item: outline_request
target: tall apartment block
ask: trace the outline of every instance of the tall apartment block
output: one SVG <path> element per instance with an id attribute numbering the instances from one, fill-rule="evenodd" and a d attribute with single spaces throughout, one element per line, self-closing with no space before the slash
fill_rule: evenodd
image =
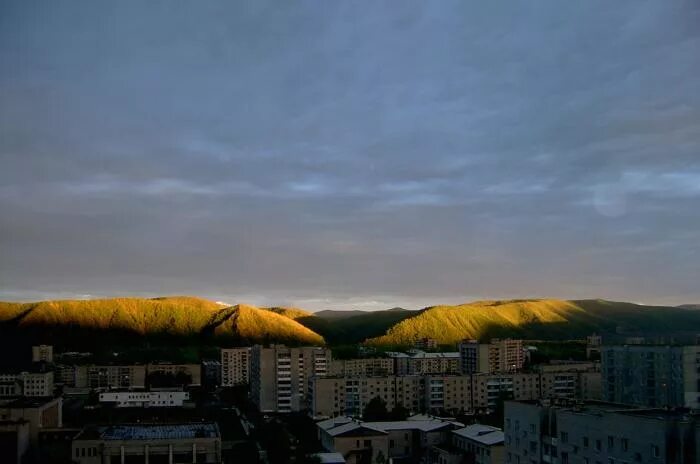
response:
<path id="1" fill-rule="evenodd" d="M 465 340 L 459 344 L 459 349 L 462 373 L 466 374 L 485 373 L 511 373 L 516 372 L 522 369 L 525 357 L 524 356 L 522 340 L 508 339 L 492 339 L 489 344 L 479 342 L 475 340 Z"/>
<path id="2" fill-rule="evenodd" d="M 239 348 L 221 349 L 221 367 L 222 371 L 221 378 L 222 386 L 231 386 L 245 384 L 249 384 L 250 374 L 250 365 L 251 347 L 243 347 Z"/>
<path id="3" fill-rule="evenodd" d="M 685 407 L 696 409 L 700 406 L 700 389 L 698 383 L 700 379 L 700 346 L 646 345 L 621 345 L 619 346 L 604 346 L 601 353 L 602 371 L 602 392 L 604 400 L 617 403 L 624 403 L 652 407 Z"/>
<path id="4" fill-rule="evenodd" d="M 677 464 L 698 462 L 698 436 L 700 431 L 694 417 L 682 411 L 662 409 L 640 409 L 630 406 L 599 402 L 564 402 L 552 403 L 548 401 L 507 401 L 505 405 L 505 462 L 513 464 L 546 463 L 572 464 L 579 463 L 621 463 Z"/>
<path id="5" fill-rule="evenodd" d="M 289 412 L 302 410 L 308 408 L 309 382 L 312 377 L 326 375 L 331 361 L 331 350 L 320 347 L 305 347 L 293 348 L 277 345 L 266 347 L 255 345 L 251 351 L 250 376 L 251 398 L 261 412 Z"/>

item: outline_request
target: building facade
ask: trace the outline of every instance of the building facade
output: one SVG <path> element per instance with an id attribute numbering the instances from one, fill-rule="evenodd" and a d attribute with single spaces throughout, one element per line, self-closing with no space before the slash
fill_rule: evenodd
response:
<path id="1" fill-rule="evenodd" d="M 184 364 L 162 363 L 150 363 L 146 365 L 146 371 L 147 375 L 160 374 L 171 376 L 176 379 L 180 378 L 189 380 L 186 386 L 201 386 L 201 364 Z"/>
<path id="2" fill-rule="evenodd" d="M 235 385 L 248 384 L 250 379 L 250 365 L 251 347 L 244 347 L 242 348 L 230 348 L 221 350 L 222 386 L 230 387 Z"/>
<path id="3" fill-rule="evenodd" d="M 14 391 L 17 396 L 34 397 L 49 397 L 53 396 L 54 390 L 54 375 L 53 371 L 49 371 L 29 372 L 24 371 L 16 373 L 10 373 L 0 374 L 0 396 L 16 396 L 10 394 Z"/>
<path id="4" fill-rule="evenodd" d="M 251 369 L 250 373 L 251 399 L 261 412 L 288 412 L 304 410 L 309 407 L 309 398 L 310 379 L 317 376 L 325 376 L 328 372 L 329 364 L 332 359 L 330 350 L 322 347 L 303 347 L 293 348 L 277 345 L 266 347 L 257 345 L 252 348 L 251 355 Z"/>
<path id="5" fill-rule="evenodd" d="M 669 464 L 698 463 L 698 430 L 695 418 L 683 412 L 661 409 L 652 410 L 601 402 L 585 402 L 552 404 L 534 401 L 530 402 L 507 402 L 505 408 L 505 463 L 522 464 L 536 462 L 545 462 L 553 464 L 637 463 L 665 463 Z"/>
<path id="6" fill-rule="evenodd" d="M 428 417 L 416 417 L 403 421 L 369 422 L 358 421 L 348 417 L 338 417 L 317 422 L 319 439 L 323 447 L 328 451 L 341 453 L 348 463 L 387 463 L 391 460 L 412 459 L 416 462 L 421 458 L 427 458 L 431 448 L 447 442 L 450 438 L 450 431 L 464 427 L 460 423 Z"/>
<path id="7" fill-rule="evenodd" d="M 75 437 L 72 444 L 72 460 L 78 464 L 101 464 L 121 462 L 162 463 L 192 463 L 217 464 L 221 463 L 221 436 L 216 423 L 194 423 L 188 424 L 143 425 L 118 425 L 102 427 L 88 427 Z"/>
<path id="8" fill-rule="evenodd" d="M 139 408 L 158 407 L 182 407 L 190 398 L 189 392 L 181 391 L 110 391 L 99 393 L 99 402 L 102 403 L 112 404 L 117 407 L 122 408 L 135 407 Z"/>
<path id="9" fill-rule="evenodd" d="M 458 414 L 463 413 L 486 413 L 495 411 L 505 399 L 532 400 L 546 398 L 588 399 L 599 393 L 600 381 L 594 382 L 591 378 L 600 378 L 600 372 L 537 372 L 533 373 L 454 375 L 391 376 L 373 377 L 345 377 L 337 376 L 317 377 L 311 378 L 310 411 L 314 417 L 321 418 L 345 415 L 359 417 L 370 400 L 378 396 L 390 410 L 399 405 L 414 413 L 421 412 Z"/>
<path id="10" fill-rule="evenodd" d="M 475 340 L 465 340 L 458 345 L 460 357 L 460 365 L 462 373 L 466 374 L 487 373 L 515 373 L 522 369 L 525 359 L 522 340 L 508 339 L 493 339 L 488 343 L 480 343 Z"/>
<path id="11" fill-rule="evenodd" d="M 32 347 L 32 362 L 38 362 L 53 363 L 54 358 L 52 345 L 36 345 Z"/>
<path id="12" fill-rule="evenodd" d="M 49 399 L 41 398 L 24 398 L 0 401 L 0 421 L 16 421 L 21 420 L 27 422 L 29 427 L 29 440 L 31 446 L 35 446 L 38 440 L 38 435 L 43 429 L 50 428 L 59 428 L 63 426 L 62 415 L 62 408 L 63 406 L 62 397 Z"/>
<path id="13" fill-rule="evenodd" d="M 620 345 L 618 346 L 604 346 L 601 351 L 602 371 L 602 396 L 605 401 L 638 405 L 649 407 L 685 407 L 696 409 L 700 408 L 700 346 L 646 345 Z"/>

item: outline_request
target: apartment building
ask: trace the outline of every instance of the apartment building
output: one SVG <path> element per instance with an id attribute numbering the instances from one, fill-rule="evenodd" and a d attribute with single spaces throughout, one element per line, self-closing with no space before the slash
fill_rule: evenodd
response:
<path id="1" fill-rule="evenodd" d="M 457 352 L 452 352 L 430 353 L 415 349 L 407 353 L 399 352 L 390 352 L 386 355 L 393 360 L 394 366 L 394 374 L 399 375 L 443 374 L 457 374 L 461 372 L 460 363 L 460 354 Z"/>
<path id="2" fill-rule="evenodd" d="M 616 463 L 658 463 L 677 464 L 698 462 L 698 447 L 700 434 L 695 417 L 683 411 L 663 409 L 638 409 L 634 407 L 602 402 L 560 402 L 556 403 L 533 401 L 526 402 L 510 401 L 505 404 L 505 463 L 522 464 L 536 462 L 545 462 L 553 464 Z"/>
<path id="3" fill-rule="evenodd" d="M 75 378 L 76 382 L 75 387 L 88 387 L 92 389 L 117 389 L 122 388 L 126 389 L 141 388 L 145 388 L 146 380 L 146 365 L 89 365 L 87 366 L 74 366 L 75 370 Z"/>
<path id="4" fill-rule="evenodd" d="M 201 364 L 184 364 L 162 363 L 150 363 L 146 365 L 146 372 L 148 377 L 154 374 L 162 374 L 170 376 L 176 379 L 189 379 L 188 386 L 201 386 Z"/>
<path id="5" fill-rule="evenodd" d="M 99 403 L 111 404 L 119 408 L 131 408 L 168 407 L 182 407 L 186 401 L 190 400 L 190 393 L 183 391 L 110 391 L 99 393 Z"/>
<path id="6" fill-rule="evenodd" d="M 88 427 L 75 437 L 72 444 L 72 462 L 79 464 L 128 463 L 136 462 L 143 463 L 192 463 L 217 464 L 221 463 L 221 437 L 217 423 L 194 423 L 190 424 L 140 425 L 120 425 Z"/>
<path id="7" fill-rule="evenodd" d="M 328 372 L 329 365 L 332 359 L 330 350 L 322 347 L 305 347 L 293 348 L 277 345 L 266 347 L 255 345 L 251 351 L 251 369 L 250 373 L 251 399 L 261 412 L 286 412 L 299 411 L 309 407 L 309 380 L 316 376 L 325 376 Z"/>
<path id="8" fill-rule="evenodd" d="M 512 373 L 520 371 L 523 366 L 525 358 L 523 347 L 522 340 L 508 339 L 493 339 L 488 343 L 480 343 L 475 340 L 465 340 L 458 345 L 461 362 L 460 363 L 461 369 L 464 374 L 487 373 Z"/>
<path id="9" fill-rule="evenodd" d="M 587 359 L 596 358 L 600 357 L 602 347 L 603 343 L 602 336 L 597 334 L 593 334 L 586 337 L 586 355 Z"/>
<path id="10" fill-rule="evenodd" d="M 475 424 L 452 431 L 450 441 L 445 445 L 434 446 L 431 450 L 428 462 L 432 464 L 462 464 L 466 462 L 476 464 L 500 464 L 504 462 L 504 434 L 501 429 L 486 425 Z"/>
<path id="11" fill-rule="evenodd" d="M 313 417 L 320 418 L 346 415 L 359 417 L 369 401 L 377 396 L 385 403 L 388 410 L 392 410 L 399 404 L 411 411 L 416 412 L 423 410 L 423 379 L 417 376 L 385 376 L 381 377 L 313 377 L 310 382 L 310 411 Z"/>
<path id="12" fill-rule="evenodd" d="M 381 463 L 408 458 L 417 459 L 428 454 L 431 447 L 447 442 L 451 431 L 463 427 L 461 423 L 429 417 L 421 416 L 402 421 L 372 422 L 358 421 L 348 417 L 338 417 L 322 421 L 317 423 L 319 438 L 323 447 L 328 451 L 341 453 L 348 464 L 363 463 Z"/>
<path id="13" fill-rule="evenodd" d="M 240 348 L 230 348 L 221 350 L 222 386 L 230 387 L 235 385 L 248 384 L 250 380 L 250 372 L 251 350 L 250 346 Z"/>
<path id="14" fill-rule="evenodd" d="M 492 413 L 504 399 L 531 400 L 545 398 L 590 398 L 594 393 L 588 390 L 597 384 L 589 379 L 589 375 L 600 377 L 600 373 L 576 372 L 546 372 L 537 373 L 453 375 L 393 376 L 375 377 L 315 377 L 311 379 L 310 410 L 313 416 L 319 418 L 345 415 L 359 417 L 369 401 L 376 397 L 382 398 L 389 410 L 400 405 L 415 413 L 425 411 L 434 413 L 445 412 L 454 413 L 469 412 Z"/>
<path id="15" fill-rule="evenodd" d="M 438 342 L 434 338 L 422 338 L 417 340 L 414 344 L 414 348 L 421 350 L 436 350 L 438 347 Z"/>
<path id="16" fill-rule="evenodd" d="M 454 375 L 461 373 L 460 364 L 460 356 L 459 352 L 451 352 L 433 353 L 419 352 L 414 354 L 409 358 L 407 375 L 449 374 Z"/>
<path id="17" fill-rule="evenodd" d="M 334 360 L 330 363 L 329 375 L 353 377 L 366 376 L 385 376 L 394 375 L 394 360 L 390 358 L 358 358 L 360 359 Z"/>
<path id="18" fill-rule="evenodd" d="M 49 397 L 53 396 L 54 390 L 54 373 L 51 371 L 39 371 L 33 372 L 21 371 L 23 372 L 4 373 L 0 374 L 0 396 Z"/>
<path id="19" fill-rule="evenodd" d="M 619 403 L 626 403 L 650 407 L 686 407 L 694 409 L 700 408 L 700 346 L 648 345 L 621 345 L 617 346 L 604 346 L 601 353 L 602 369 L 602 395 L 604 400 Z"/>
<path id="20" fill-rule="evenodd" d="M 222 385 L 222 363 L 218 360 L 203 360 L 201 364 L 201 371 L 202 385 L 209 388 L 214 388 Z"/>
<path id="21" fill-rule="evenodd" d="M 53 363 L 54 358 L 52 345 L 37 345 L 32 347 L 32 362 L 38 362 Z"/>
<path id="22" fill-rule="evenodd" d="M 39 432 L 47 428 L 59 428 L 63 426 L 62 415 L 62 398 L 24 398 L 8 400 L 0 400 L 0 422 L 5 421 L 16 421 L 21 420 L 27 422 L 29 427 L 29 440 L 31 446 L 35 446 L 38 440 Z"/>

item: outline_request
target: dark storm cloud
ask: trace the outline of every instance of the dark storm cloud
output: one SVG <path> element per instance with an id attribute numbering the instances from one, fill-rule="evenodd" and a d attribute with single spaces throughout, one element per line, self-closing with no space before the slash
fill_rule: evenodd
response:
<path id="1" fill-rule="evenodd" d="M 235 2 L 17 2 L 2 3 L 0 28 L 0 298 L 15 299 L 93 295 L 191 293 L 233 301 L 303 305 L 313 308 L 352 306 L 372 308 L 398 304 L 410 306 L 483 297 L 537 296 L 600 297 L 667 303 L 700 302 L 700 79 L 700 9 L 695 2 L 477 2 Z"/>

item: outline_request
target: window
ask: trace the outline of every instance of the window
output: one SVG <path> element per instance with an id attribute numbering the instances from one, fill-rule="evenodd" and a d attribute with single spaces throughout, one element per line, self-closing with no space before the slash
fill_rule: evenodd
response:
<path id="1" fill-rule="evenodd" d="M 394 440 L 390 440 L 389 444 L 390 446 L 390 448 L 394 448 L 395 444 Z"/>
<path id="2" fill-rule="evenodd" d="M 561 455 L 561 464 L 569 464 L 568 453 L 564 452 L 562 452 Z"/>
<path id="3" fill-rule="evenodd" d="M 612 436 L 608 436 L 607 441 L 608 450 L 612 450 L 614 447 L 614 437 Z"/>
<path id="4" fill-rule="evenodd" d="M 621 438 L 621 447 L 623 451 L 628 451 L 629 443 L 628 439 L 627 438 L 623 438 L 622 440 Z"/>
<path id="5" fill-rule="evenodd" d="M 585 436 L 583 438 L 583 446 L 584 448 L 588 448 L 589 446 L 589 438 Z"/>
<path id="6" fill-rule="evenodd" d="M 568 433 L 563 431 L 561 433 L 561 442 L 563 443 L 567 443 L 568 441 Z"/>
<path id="7" fill-rule="evenodd" d="M 657 458 L 659 457 L 660 453 L 659 451 L 659 447 L 656 445 L 651 445 L 651 456 Z"/>
<path id="8" fill-rule="evenodd" d="M 595 448 L 597 451 L 601 451 L 602 447 L 602 443 L 601 440 L 597 439 L 595 442 Z"/>
<path id="9" fill-rule="evenodd" d="M 371 440 L 364 440 L 364 447 L 371 447 Z"/>

